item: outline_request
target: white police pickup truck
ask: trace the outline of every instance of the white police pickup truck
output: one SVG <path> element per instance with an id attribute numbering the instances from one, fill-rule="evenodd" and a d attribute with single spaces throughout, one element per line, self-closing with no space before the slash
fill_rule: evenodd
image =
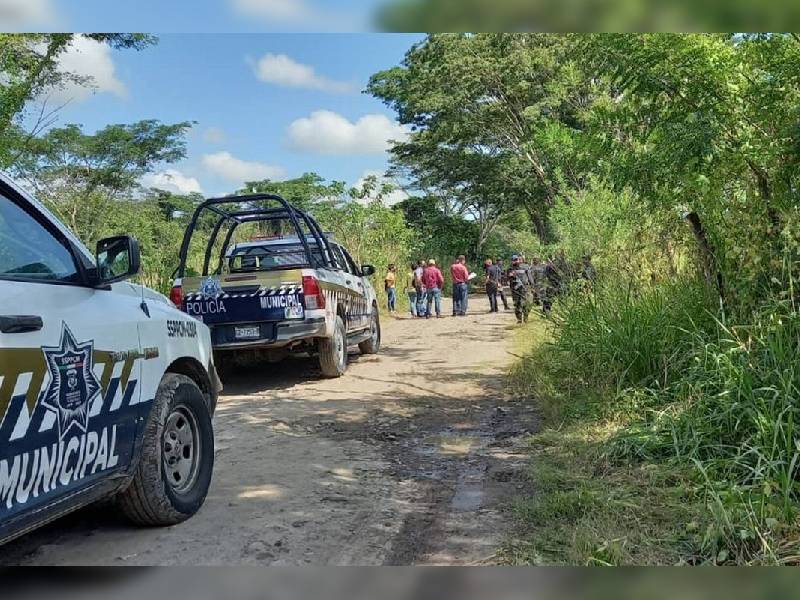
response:
<path id="1" fill-rule="evenodd" d="M 213 365 L 209 328 L 175 309 L 163 295 L 124 281 L 139 271 L 139 243 L 124 235 L 99 242 L 95 257 L 46 209 L 0 173 L 0 544 L 97 499 L 113 496 L 119 509 L 136 523 L 146 525 L 173 525 L 193 515 L 204 502 L 212 476 L 214 455 L 212 417 L 221 386 Z"/>
<path id="2" fill-rule="evenodd" d="M 357 265 L 345 248 L 322 230 L 312 215 L 295 207 L 279 196 L 266 193 L 208 199 L 198 206 L 186 231 L 171 296 L 173 303 L 188 314 L 209 326 L 218 364 L 223 377 L 238 363 L 263 357 L 266 361 L 276 361 L 293 351 L 317 356 L 323 377 L 342 377 L 347 367 L 348 347 L 357 345 L 363 354 L 379 353 L 381 339 L 380 318 L 375 291 L 369 279 L 376 272 L 372 265 Z"/>

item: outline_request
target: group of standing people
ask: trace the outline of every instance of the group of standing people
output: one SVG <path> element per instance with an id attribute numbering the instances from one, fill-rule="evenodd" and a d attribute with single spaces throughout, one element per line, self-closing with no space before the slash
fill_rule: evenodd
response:
<path id="1" fill-rule="evenodd" d="M 549 315 L 555 298 L 568 292 L 573 281 L 577 279 L 590 286 L 595 278 L 595 270 L 589 255 L 584 256 L 579 266 L 575 268 L 569 263 L 563 251 L 559 251 L 555 257 L 550 257 L 543 261 L 535 256 L 529 265 L 523 255 L 517 254 L 512 256 L 510 268 L 505 273 L 505 281 L 511 290 L 515 313 L 518 323 L 527 322 L 531 310 L 536 306 L 541 307 L 543 314 Z M 496 269 L 491 260 L 486 260 L 487 278 L 487 289 L 493 309 L 497 310 L 497 286 L 489 282 L 494 280 L 498 271 L 502 274 L 502 269 Z M 503 280 L 501 276 L 499 289 L 502 289 Z"/>
<path id="2" fill-rule="evenodd" d="M 435 258 L 427 261 L 420 260 L 411 264 L 406 277 L 404 288 L 409 300 L 410 310 L 412 317 L 421 318 L 442 317 L 442 295 L 445 281 L 443 273 L 438 267 Z M 465 256 L 461 255 L 455 260 L 450 269 L 453 286 L 453 316 L 465 316 L 468 308 L 468 282 L 476 276 L 467 269 Z M 388 300 L 388 308 L 390 313 L 396 313 L 397 285 L 397 273 L 396 265 L 390 264 L 384 282 Z"/>
<path id="3" fill-rule="evenodd" d="M 585 256 L 577 269 L 570 265 L 562 250 L 554 256 L 542 261 L 535 256 L 529 265 L 522 254 L 514 254 L 511 258 L 511 266 L 506 269 L 501 258 L 495 260 L 487 259 L 484 264 L 485 276 L 485 289 L 489 300 L 491 313 L 499 312 L 499 301 L 503 304 L 505 310 L 511 310 L 505 290 L 510 291 L 518 323 L 527 322 L 532 308 L 539 305 L 546 316 L 550 311 L 555 297 L 566 293 L 572 281 L 577 278 L 590 283 L 594 280 L 595 272 L 589 256 Z M 445 278 L 434 259 L 412 263 L 406 277 L 404 289 L 409 299 L 410 311 L 413 318 L 442 318 L 441 301 Z M 469 282 L 477 276 L 467 268 L 465 255 L 459 255 L 450 267 L 453 289 L 453 316 L 465 316 L 468 310 L 469 298 Z M 391 263 L 384 281 L 390 313 L 396 313 L 397 291 L 397 266 Z"/>

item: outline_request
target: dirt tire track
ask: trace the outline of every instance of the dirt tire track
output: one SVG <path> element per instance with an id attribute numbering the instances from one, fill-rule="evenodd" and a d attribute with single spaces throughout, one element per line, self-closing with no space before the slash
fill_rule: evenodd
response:
<path id="1" fill-rule="evenodd" d="M 382 317 L 383 347 L 375 357 L 352 354 L 347 374 L 338 380 L 323 380 L 314 360 L 298 358 L 241 371 L 228 381 L 215 418 L 217 449 L 215 474 L 206 504 L 199 514 L 185 523 L 162 529 L 137 529 L 108 508 L 89 507 L 1 548 L 0 564 L 117 565 L 236 564 L 347 565 L 412 564 L 477 564 L 490 562 L 504 538 L 507 520 L 502 512 L 509 500 L 522 491 L 526 458 L 521 448 L 526 433 L 535 428 L 536 418 L 528 406 L 504 397 L 504 376 L 513 356 L 508 352 L 514 323 L 512 313 L 487 314 L 488 302 L 471 297 L 471 316 L 424 320 Z"/>

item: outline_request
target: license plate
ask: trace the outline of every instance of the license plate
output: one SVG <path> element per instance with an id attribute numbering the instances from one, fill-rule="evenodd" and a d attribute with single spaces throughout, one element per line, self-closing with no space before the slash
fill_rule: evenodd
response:
<path id="1" fill-rule="evenodd" d="M 256 326 L 250 327 L 235 327 L 235 338 L 240 339 L 251 339 L 260 337 L 260 327 Z"/>
<path id="2" fill-rule="evenodd" d="M 298 304 L 291 306 L 287 306 L 285 310 L 285 319 L 304 319 L 304 310 L 302 305 L 298 303 Z"/>

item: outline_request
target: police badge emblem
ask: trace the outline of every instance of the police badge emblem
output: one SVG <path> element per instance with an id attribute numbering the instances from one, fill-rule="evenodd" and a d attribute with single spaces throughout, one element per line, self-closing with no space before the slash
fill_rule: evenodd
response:
<path id="1" fill-rule="evenodd" d="M 207 277 L 202 282 L 200 288 L 200 293 L 206 298 L 214 299 L 222 294 L 222 287 L 220 281 L 213 277 Z"/>
<path id="2" fill-rule="evenodd" d="M 82 432 L 87 433 L 90 406 L 92 401 L 100 392 L 101 387 L 93 371 L 93 341 L 78 343 L 67 325 L 63 322 L 60 345 L 56 347 L 42 347 L 50 377 L 43 401 L 44 406 L 56 413 L 58 422 L 60 439 L 64 438 L 69 429 L 74 425 Z"/>

